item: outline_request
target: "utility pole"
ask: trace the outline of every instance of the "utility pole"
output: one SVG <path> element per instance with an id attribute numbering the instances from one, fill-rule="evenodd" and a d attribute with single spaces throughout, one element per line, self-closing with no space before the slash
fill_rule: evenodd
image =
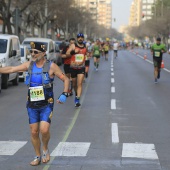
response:
<path id="1" fill-rule="evenodd" d="M 47 0 L 46 0 L 45 7 L 45 17 L 46 21 L 44 27 L 44 37 L 47 38 L 47 23 L 48 25 L 47 21 L 48 22 L 47 18 L 48 14 L 48 7 Z"/>
<path id="2" fill-rule="evenodd" d="M 68 7 L 67 3 L 68 5 L 68 0 L 64 1 L 66 2 L 66 9 L 65 14 L 66 12 L 66 35 L 65 39 L 69 40 L 68 39 Z"/>
<path id="3" fill-rule="evenodd" d="M 18 34 L 19 20 L 19 9 L 20 8 L 16 7 L 13 13 L 13 22 L 15 26 L 15 35 L 17 35 L 18 37 L 19 32 Z"/>
<path id="4" fill-rule="evenodd" d="M 66 20 L 66 38 L 68 41 L 68 17 Z"/>
<path id="5" fill-rule="evenodd" d="M 79 34 L 80 31 L 80 26 L 79 22 L 77 26 L 78 32 Z"/>
<path id="6" fill-rule="evenodd" d="M 161 16 L 163 17 L 164 12 L 163 11 L 164 3 L 163 5 L 163 0 L 161 0 Z"/>

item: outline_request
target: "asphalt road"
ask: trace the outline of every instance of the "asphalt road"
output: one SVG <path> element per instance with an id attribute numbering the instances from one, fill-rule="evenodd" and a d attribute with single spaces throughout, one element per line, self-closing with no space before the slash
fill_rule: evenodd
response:
<path id="1" fill-rule="evenodd" d="M 166 68 L 161 70 L 161 77 L 158 84 L 154 84 L 152 57 L 151 56 L 149 50 L 136 49 L 132 51 L 123 50 L 118 52 L 118 58 L 114 59 L 112 51 L 109 54 L 109 61 L 105 61 L 104 58 L 101 58 L 99 69 L 97 72 L 93 70 L 93 61 L 91 60 L 90 70 L 88 79 L 83 84 L 83 94 L 81 98 L 81 108 L 76 109 L 74 106 L 74 96 L 68 97 L 66 103 L 62 105 L 55 104 L 51 127 L 51 139 L 49 144 L 49 148 L 51 155 L 51 161 L 47 164 L 41 164 L 37 167 L 33 167 L 29 165 L 35 155 L 30 139 L 30 135 L 27 114 L 25 105 L 27 93 L 27 88 L 22 82 L 17 86 L 10 85 L 7 90 L 2 90 L 0 97 L 0 113 L 1 117 L 0 122 L 0 170 L 84 170 L 170 170 L 170 164 L 170 106 L 169 102 L 170 96 L 170 56 L 166 53 L 164 59 Z M 54 88 L 56 100 L 63 90 L 61 81 L 56 78 Z M 147 53 L 147 60 L 142 59 L 145 53 Z"/>

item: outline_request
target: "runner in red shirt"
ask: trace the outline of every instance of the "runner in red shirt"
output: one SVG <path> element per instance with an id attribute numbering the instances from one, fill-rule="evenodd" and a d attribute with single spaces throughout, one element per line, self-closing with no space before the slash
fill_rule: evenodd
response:
<path id="1" fill-rule="evenodd" d="M 64 48 L 62 51 L 62 57 L 64 61 L 64 70 L 65 74 L 70 80 L 70 87 L 68 93 L 69 96 L 72 96 L 73 95 L 72 90 L 72 85 L 71 72 L 70 67 L 71 57 L 67 57 L 66 53 L 69 48 L 70 45 L 75 44 L 75 38 L 70 38 L 69 43 L 69 45 L 65 47 Z"/>
<path id="2" fill-rule="evenodd" d="M 71 76 L 73 84 L 73 87 L 75 91 L 76 96 L 75 97 L 75 107 L 79 107 L 81 106 L 80 102 L 80 98 L 82 93 L 82 86 L 84 78 L 85 70 L 85 57 L 87 52 L 85 44 L 83 43 L 84 39 L 84 35 L 81 33 L 80 32 L 77 36 L 77 44 L 74 44 L 70 45 L 70 46 L 66 53 L 67 56 L 71 56 L 70 68 L 71 70 Z"/>

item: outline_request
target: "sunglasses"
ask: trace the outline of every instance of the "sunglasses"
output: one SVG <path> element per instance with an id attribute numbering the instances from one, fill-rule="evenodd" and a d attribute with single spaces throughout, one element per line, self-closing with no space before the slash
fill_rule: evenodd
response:
<path id="1" fill-rule="evenodd" d="M 33 50 L 30 50 L 31 55 L 32 53 L 37 54 L 41 53 L 41 52 Z"/>

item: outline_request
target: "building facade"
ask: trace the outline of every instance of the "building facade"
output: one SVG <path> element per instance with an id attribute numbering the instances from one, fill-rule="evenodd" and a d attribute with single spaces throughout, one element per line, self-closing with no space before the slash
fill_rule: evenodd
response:
<path id="1" fill-rule="evenodd" d="M 129 22 L 129 26 L 138 26 L 144 21 L 151 19 L 153 17 L 153 13 L 155 0 L 133 0 L 132 5 L 131 3 L 130 13 Z"/>
<path id="2" fill-rule="evenodd" d="M 142 14 L 141 16 L 142 12 L 142 0 L 133 0 L 133 1 L 130 8 L 130 13 L 129 22 L 129 26 L 139 26 L 141 24 L 142 18 Z"/>
<path id="3" fill-rule="evenodd" d="M 106 27 L 107 28 L 111 28 L 112 24 L 112 5 L 111 0 L 75 0 L 75 2 L 76 6 L 81 7 L 85 7 L 91 14 L 93 19 L 97 21 L 97 23 Z"/>
<path id="4" fill-rule="evenodd" d="M 153 17 L 153 13 L 155 0 L 142 0 L 142 20 L 145 21 L 151 19 Z"/>

